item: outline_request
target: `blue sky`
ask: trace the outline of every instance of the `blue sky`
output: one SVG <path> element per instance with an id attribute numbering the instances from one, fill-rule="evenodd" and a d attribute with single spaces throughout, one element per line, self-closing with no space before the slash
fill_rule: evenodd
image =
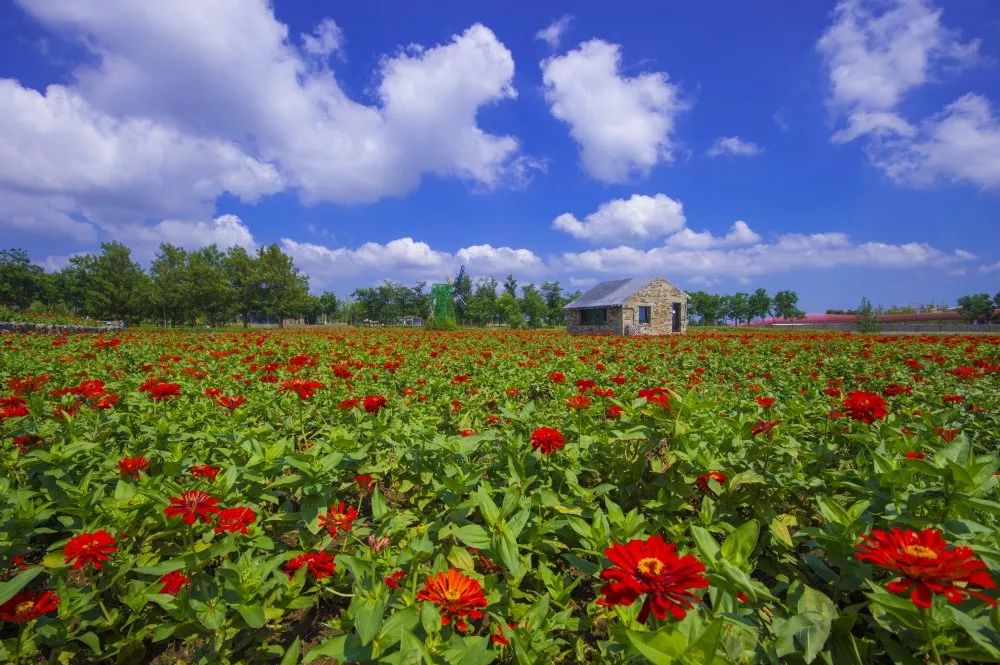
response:
<path id="1" fill-rule="evenodd" d="M 841 2 L 526 3 L 517 7 L 468 2 L 266 3 L 241 0 L 158 4 L 106 0 L 43 0 L 0 4 L 0 227 L 8 241 L 52 269 L 110 239 L 122 240 L 146 263 L 162 241 L 186 246 L 279 243 L 311 277 L 314 290 L 331 288 L 340 294 L 385 279 L 438 281 L 464 265 L 475 275 L 516 275 L 522 283 L 557 279 L 570 290 L 629 274 L 662 273 L 683 288 L 719 291 L 795 288 L 807 309 L 852 306 L 864 295 L 881 304 L 948 302 L 965 293 L 1000 289 L 1000 5 L 990 0 Z"/>

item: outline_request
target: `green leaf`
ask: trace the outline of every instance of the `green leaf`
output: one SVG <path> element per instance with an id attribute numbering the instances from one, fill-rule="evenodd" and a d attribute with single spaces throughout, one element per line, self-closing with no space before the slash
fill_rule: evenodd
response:
<path id="1" fill-rule="evenodd" d="M 782 619 L 775 619 L 773 624 L 776 640 L 775 644 L 778 657 L 800 652 L 806 663 L 811 663 L 821 651 L 829 636 L 831 628 L 831 620 L 817 612 L 809 611 L 800 613 L 786 620 Z"/>
<path id="2" fill-rule="evenodd" d="M 3 604 L 20 592 L 27 584 L 44 570 L 40 567 L 32 567 L 20 573 L 6 582 L 0 584 L 0 604 Z"/>
<path id="3" fill-rule="evenodd" d="M 710 562 L 714 562 L 719 558 L 721 551 L 717 542 L 708 530 L 696 525 L 691 524 L 690 530 L 698 551 L 702 558 Z"/>
<path id="4" fill-rule="evenodd" d="M 374 596 L 355 596 L 351 603 L 350 608 L 361 644 L 367 646 L 377 635 L 382 625 L 386 599 L 384 595 L 380 594 Z"/>
<path id="5" fill-rule="evenodd" d="M 379 487 L 376 486 L 371 497 L 371 506 L 373 519 L 381 521 L 388 511 L 388 507 L 384 497 Z"/>
<path id="6" fill-rule="evenodd" d="M 744 569 L 759 537 L 759 523 L 755 520 L 750 520 L 740 526 L 726 537 L 721 547 L 721 553 L 727 560 Z"/>
<path id="7" fill-rule="evenodd" d="M 474 547 L 478 549 L 485 549 L 489 548 L 491 543 L 489 535 L 482 526 L 475 524 L 468 524 L 454 529 L 454 535 L 466 545 L 470 547 Z"/>
<path id="8" fill-rule="evenodd" d="M 262 605 L 248 605 L 238 604 L 234 607 L 242 617 L 249 627 L 256 629 L 262 628 L 265 623 L 265 615 Z"/>
<path id="9" fill-rule="evenodd" d="M 491 526 L 497 524 L 500 516 L 500 510 L 491 498 L 489 493 L 483 485 L 480 485 L 477 491 L 477 499 L 479 510 L 487 524 Z"/>
<path id="10" fill-rule="evenodd" d="M 299 659 L 301 652 L 301 637 L 296 637 L 292 644 L 289 647 L 282 658 L 279 665 L 296 665 L 299 663 Z"/>
<path id="11" fill-rule="evenodd" d="M 673 662 L 684 653 L 687 643 L 686 636 L 671 626 L 655 632 L 643 632 L 631 630 L 623 630 L 624 640 L 631 651 L 645 658 L 651 663 L 658 665 L 667 665 Z"/>
<path id="12" fill-rule="evenodd" d="M 517 542 L 515 537 L 508 529 L 504 529 L 497 538 L 498 552 L 502 561 L 515 579 L 519 579 L 523 573 Z"/>
<path id="13" fill-rule="evenodd" d="M 685 649 L 682 658 L 683 661 L 692 665 L 700 665 L 711 663 L 715 660 L 716 654 L 721 636 L 722 624 L 722 619 L 715 619 L 702 633 L 697 640 Z"/>

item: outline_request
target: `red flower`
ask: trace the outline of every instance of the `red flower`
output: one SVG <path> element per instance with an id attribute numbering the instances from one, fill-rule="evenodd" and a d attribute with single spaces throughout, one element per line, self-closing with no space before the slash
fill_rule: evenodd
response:
<path id="1" fill-rule="evenodd" d="M 226 408 L 230 415 L 239 407 L 248 402 L 245 396 L 240 395 L 238 396 L 219 396 L 215 403 L 219 406 Z"/>
<path id="2" fill-rule="evenodd" d="M 922 452 L 916 451 L 906 451 L 904 454 L 907 459 L 922 460 L 926 458 L 926 454 Z"/>
<path id="3" fill-rule="evenodd" d="M 949 403 L 954 404 L 961 403 L 965 401 L 964 397 L 960 395 L 944 395 L 942 399 L 945 403 Z"/>
<path id="4" fill-rule="evenodd" d="M 456 374 L 451 380 L 451 384 L 459 384 L 467 382 L 469 380 L 469 376 L 464 374 Z"/>
<path id="5" fill-rule="evenodd" d="M 0 420 L 26 416 L 29 414 L 27 403 L 19 397 L 8 397 L 6 398 L 0 398 Z"/>
<path id="6" fill-rule="evenodd" d="M 466 428 L 467 429 L 463 429 L 459 430 L 459 435 L 463 437 L 467 437 L 471 436 L 475 434 L 475 430 Z"/>
<path id="7" fill-rule="evenodd" d="M 149 387 L 148 392 L 149 396 L 156 401 L 160 401 L 180 396 L 181 392 L 181 385 L 174 383 L 157 383 Z"/>
<path id="8" fill-rule="evenodd" d="M 548 374 L 548 378 L 554 382 L 561 383 L 565 381 L 565 374 L 561 372 L 553 372 Z"/>
<path id="9" fill-rule="evenodd" d="M 591 401 L 588 397 L 581 395 L 576 395 L 567 399 L 566 403 L 569 408 L 576 410 L 586 410 L 590 405 Z"/>
<path id="10" fill-rule="evenodd" d="M 942 438 L 946 442 L 950 442 L 954 440 L 960 432 L 960 430 L 956 428 L 936 428 L 935 430 Z"/>
<path id="11" fill-rule="evenodd" d="M 237 506 L 223 509 L 218 513 L 217 522 L 215 533 L 220 533 L 225 532 L 247 534 L 247 527 L 255 522 L 256 518 L 256 514 L 251 508 L 243 506 Z"/>
<path id="12" fill-rule="evenodd" d="M 750 429 L 752 435 L 756 436 L 762 433 L 770 434 L 773 429 L 776 425 L 780 424 L 781 420 L 766 421 L 761 419 L 759 419 L 757 423 L 753 424 Z"/>
<path id="13" fill-rule="evenodd" d="M 120 395 L 112 393 L 110 394 L 102 395 L 93 402 L 91 406 L 95 409 L 104 410 L 109 409 L 116 405 L 120 400 Z"/>
<path id="14" fill-rule="evenodd" d="M 387 401 L 385 397 L 380 395 L 367 395 L 363 401 L 363 406 L 366 412 L 374 414 L 386 405 Z"/>
<path id="15" fill-rule="evenodd" d="M 15 436 L 12 443 L 17 447 L 20 453 L 24 454 L 32 447 L 42 442 L 42 437 L 34 434 L 25 434 L 23 435 Z"/>
<path id="16" fill-rule="evenodd" d="M 347 532 L 351 530 L 358 513 L 355 507 L 345 507 L 345 503 L 341 501 L 335 506 L 331 506 L 328 512 L 319 516 L 319 523 L 321 527 L 326 529 L 331 537 L 335 537 L 339 531 Z"/>
<path id="17" fill-rule="evenodd" d="M 887 531 L 873 530 L 870 535 L 862 536 L 863 542 L 857 546 L 855 557 L 859 560 L 866 561 L 900 575 L 900 579 L 888 583 L 886 589 L 892 593 L 901 595 L 912 589 L 910 598 L 918 607 L 927 608 L 931 606 L 934 594 L 942 594 L 954 605 L 971 595 L 993 606 L 997 601 L 968 587 L 973 586 L 992 590 L 996 585 L 984 562 L 977 557 L 971 548 L 964 546 L 950 547 L 937 529 L 930 528 L 918 532 L 894 527 Z"/>
<path id="18" fill-rule="evenodd" d="M 605 410 L 605 416 L 609 419 L 619 419 L 624 412 L 624 409 L 616 405 L 610 405 Z"/>
<path id="19" fill-rule="evenodd" d="M 964 365 L 947 371 L 960 380 L 971 380 L 977 376 L 977 370 L 971 367 Z"/>
<path id="20" fill-rule="evenodd" d="M 63 553 L 67 564 L 73 562 L 73 569 L 79 569 L 91 563 L 95 569 L 101 569 L 103 563 L 117 550 L 116 539 L 107 531 L 102 529 L 95 532 L 81 534 L 70 539 L 64 547 Z"/>
<path id="21" fill-rule="evenodd" d="M 761 407 L 766 409 L 772 406 L 776 402 L 776 398 L 770 397 L 755 397 L 756 401 Z"/>
<path id="22" fill-rule="evenodd" d="M 417 594 L 417 600 L 432 602 L 437 605 L 441 616 L 441 624 L 446 626 L 453 623 L 459 632 L 464 632 L 469 628 L 464 618 L 479 619 L 484 615 L 480 610 L 489 605 L 479 582 L 450 567 L 446 572 L 430 576 Z"/>
<path id="23" fill-rule="evenodd" d="M 360 401 L 356 398 L 346 398 L 341 401 L 338 406 L 339 410 L 346 411 L 357 407 Z"/>
<path id="24" fill-rule="evenodd" d="M 565 445 L 565 436 L 557 429 L 543 426 L 534 430 L 531 435 L 531 444 L 533 448 L 547 455 L 561 448 Z"/>
<path id="25" fill-rule="evenodd" d="M 312 397 L 316 389 L 325 388 L 324 384 L 317 381 L 295 378 L 284 381 L 279 389 L 279 392 L 293 391 L 298 394 L 301 401 Z"/>
<path id="26" fill-rule="evenodd" d="M 222 468 L 206 464 L 192 466 L 189 470 L 190 476 L 197 477 L 207 478 L 213 480 L 220 472 Z"/>
<path id="27" fill-rule="evenodd" d="M 831 397 L 840 397 L 842 393 L 838 388 L 830 386 L 823 389 L 823 393 Z"/>
<path id="28" fill-rule="evenodd" d="M 669 612 L 675 621 L 683 619 L 687 610 L 692 608 L 700 599 L 689 590 L 709 587 L 709 582 L 702 574 L 706 567 L 692 555 L 678 557 L 673 544 L 668 544 L 658 535 L 654 535 L 645 540 L 635 539 L 626 544 L 614 545 L 605 549 L 605 555 L 614 565 L 601 571 L 601 578 L 607 582 L 599 589 L 602 596 L 598 603 L 605 606 L 630 605 L 641 595 L 646 594 L 638 617 L 639 623 L 646 623 L 651 611 L 657 619 L 664 620 Z"/>
<path id="29" fill-rule="evenodd" d="M 396 570 L 388 576 L 384 578 L 384 582 L 387 587 L 393 591 L 397 589 L 402 579 L 407 574 L 402 570 Z"/>
<path id="30" fill-rule="evenodd" d="M 318 581 L 334 574 L 336 570 L 336 566 L 333 557 L 325 552 L 308 552 L 292 558 L 284 565 L 284 570 L 290 578 L 294 577 L 297 571 L 303 566 L 307 566 L 307 574 L 310 574 Z"/>
<path id="31" fill-rule="evenodd" d="M 191 578 L 180 570 L 174 570 L 163 575 L 159 580 L 163 584 L 159 593 L 172 595 L 176 596 L 182 588 L 191 586 Z"/>
<path id="32" fill-rule="evenodd" d="M 596 386 L 596 381 L 589 379 L 580 379 L 576 381 L 577 390 L 580 394 L 584 394 L 589 391 L 593 390 Z"/>
<path id="33" fill-rule="evenodd" d="M 7 384 L 16 396 L 22 396 L 28 393 L 39 391 L 48 381 L 50 377 L 48 374 L 41 374 L 36 376 L 31 376 L 15 377 L 8 380 Z"/>
<path id="34" fill-rule="evenodd" d="M 727 477 L 722 471 L 711 471 L 696 478 L 696 484 L 699 490 L 704 493 L 709 492 L 709 481 L 712 480 L 716 481 L 719 485 L 723 485 L 726 483 Z"/>
<path id="35" fill-rule="evenodd" d="M 855 420 L 863 421 L 867 424 L 872 424 L 876 420 L 884 419 L 888 414 L 887 408 L 888 402 L 878 394 L 864 391 L 851 391 L 843 402 L 846 415 Z"/>
<path id="36" fill-rule="evenodd" d="M 888 397 L 903 394 L 912 394 L 913 390 L 909 387 L 898 383 L 894 383 L 886 386 L 883 390 L 883 395 Z"/>
<path id="37" fill-rule="evenodd" d="M 669 409 L 670 405 L 669 398 L 669 393 L 666 388 L 658 387 L 642 389 L 637 392 L 638 397 L 643 398 L 649 403 L 658 405 L 664 409 Z"/>
<path id="38" fill-rule="evenodd" d="M 141 472 L 146 470 L 150 465 L 150 461 L 143 456 L 129 458 L 124 458 L 118 461 L 118 471 L 123 476 L 139 479 Z"/>
<path id="39" fill-rule="evenodd" d="M 167 518 L 179 517 L 189 525 L 194 525 L 198 519 L 207 524 L 211 522 L 211 515 L 219 513 L 220 509 L 216 506 L 219 500 L 202 491 L 192 490 L 182 493 L 180 497 L 171 497 L 169 506 L 163 510 Z"/>
<path id="40" fill-rule="evenodd" d="M 375 478 L 369 474 L 357 474 L 355 477 L 355 481 L 364 492 L 370 492 L 374 489 L 375 483 Z"/>
<path id="41" fill-rule="evenodd" d="M 30 590 L 25 590 L 14 596 L 0 606 L 0 621 L 4 621 L 21 624 L 34 620 L 56 610 L 59 604 L 60 597 L 49 590 L 41 593 Z"/>

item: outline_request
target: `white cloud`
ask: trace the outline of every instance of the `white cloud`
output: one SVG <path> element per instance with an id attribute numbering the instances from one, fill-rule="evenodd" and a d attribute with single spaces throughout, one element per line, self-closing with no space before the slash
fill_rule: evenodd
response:
<path id="1" fill-rule="evenodd" d="M 737 136 L 719 137 L 708 150 L 706 154 L 712 157 L 724 155 L 751 156 L 758 154 L 763 150 L 758 144 L 744 140 Z"/>
<path id="2" fill-rule="evenodd" d="M 341 29 L 332 18 L 325 18 L 317 25 L 312 34 L 303 33 L 301 36 L 305 52 L 313 56 L 324 58 L 340 52 L 343 46 L 343 34 Z"/>
<path id="3" fill-rule="evenodd" d="M 676 116 L 688 106 L 680 99 L 678 88 L 669 81 L 666 72 L 652 72 L 630 77 L 622 76 L 620 49 L 618 45 L 595 39 L 586 42 L 563 55 L 546 59 L 541 64 L 546 97 L 553 115 L 570 126 L 570 133 L 579 146 L 583 168 L 593 177 L 603 182 L 622 182 L 637 174 L 643 174 L 658 163 L 672 160 L 671 136 Z"/>
<path id="4" fill-rule="evenodd" d="M 541 259 L 531 251 L 527 249 L 515 249 L 507 247 L 494 247 L 488 244 L 481 244 L 460 249 L 456 254 L 457 261 L 466 266 L 467 270 L 475 274 L 497 275 L 511 273 L 516 275 L 533 274 L 541 271 L 544 265 Z"/>
<path id="5" fill-rule="evenodd" d="M 562 16 L 546 27 L 536 32 L 535 39 L 543 41 L 553 50 L 559 48 L 562 37 L 571 24 L 573 17 L 567 14 Z"/>
<path id="6" fill-rule="evenodd" d="M 794 270 L 843 267 L 910 269 L 920 267 L 947 267 L 968 260 L 961 256 L 943 251 L 923 243 L 892 244 L 871 242 L 855 243 L 844 233 L 820 233 L 816 234 L 789 234 L 780 236 L 772 243 L 760 243 L 741 248 L 683 249 L 665 246 L 644 250 L 625 246 L 562 254 L 555 261 L 561 271 L 578 271 L 608 275 L 629 275 L 665 272 L 709 278 L 728 277 L 747 277 Z"/>
<path id="7" fill-rule="evenodd" d="M 325 20 L 296 47 L 266 0 L 220 0 L 209 3 L 144 3 L 141 7 L 127 0 L 44 0 L 24 4 L 24 9 L 46 25 L 78 39 L 94 56 L 74 71 L 69 85 L 50 87 L 44 96 L 6 81 L 2 108 L 16 110 L 0 118 L 0 146 L 14 145 L 16 161 L 0 167 L 0 186 L 44 196 L 66 195 L 78 203 L 74 211 L 100 224 L 111 211 L 126 217 L 206 218 L 223 190 L 248 200 L 280 190 L 295 189 L 304 201 L 367 202 L 407 193 L 427 174 L 461 178 L 481 189 L 525 182 L 540 163 L 522 155 L 515 137 L 491 134 L 479 126 L 476 116 L 484 106 L 514 98 L 512 54 L 488 28 L 477 24 L 434 47 L 413 46 L 381 59 L 374 81 L 374 104 L 350 99 L 329 69 L 314 62 L 343 48 L 343 36 L 333 20 Z"/>
<path id="8" fill-rule="evenodd" d="M 708 231 L 696 232 L 688 228 L 679 231 L 668 237 L 666 242 L 666 246 L 687 249 L 706 249 L 714 247 L 749 245 L 758 243 L 762 240 L 761 236 L 754 232 L 745 221 L 739 220 L 734 222 L 726 236 L 718 237 Z"/>
<path id="9" fill-rule="evenodd" d="M 978 60 L 980 41 L 960 42 L 956 33 L 943 26 L 940 13 L 925 0 L 900 0 L 876 5 L 858 0 L 843 0 L 834 12 L 834 22 L 816 45 L 829 67 L 831 108 L 846 119 L 846 126 L 836 130 L 831 139 L 838 144 L 865 138 L 864 149 L 872 163 L 899 184 L 926 187 L 938 180 L 966 181 L 984 188 L 1000 187 L 1000 121 L 993 114 L 988 98 L 970 92 L 922 122 L 912 123 L 897 110 L 907 93 L 933 80 L 940 72 L 972 64 Z M 877 13 L 873 8 L 889 8 Z"/>
<path id="10" fill-rule="evenodd" d="M 603 204 L 595 211 L 589 214 L 581 221 L 570 213 L 563 213 L 554 220 L 552 226 L 579 238 L 596 242 L 617 240 L 647 242 L 682 229 L 686 223 L 682 203 L 663 194 L 650 196 L 635 194 L 628 199 L 614 199 Z"/>
<path id="11" fill-rule="evenodd" d="M 150 260 L 156 253 L 161 243 L 166 243 L 189 249 L 196 249 L 214 244 L 223 250 L 236 246 L 252 250 L 256 248 L 257 244 L 250 230 L 237 215 L 225 214 L 208 221 L 202 220 L 190 220 L 168 219 L 159 222 L 152 226 L 134 224 L 118 228 L 115 236 L 128 239 L 127 243 L 133 251 L 134 258 L 144 262 Z"/>
<path id="12" fill-rule="evenodd" d="M 981 273 L 985 274 L 1000 273 L 1000 261 L 992 264 L 984 265 L 979 266 L 978 271 Z"/>

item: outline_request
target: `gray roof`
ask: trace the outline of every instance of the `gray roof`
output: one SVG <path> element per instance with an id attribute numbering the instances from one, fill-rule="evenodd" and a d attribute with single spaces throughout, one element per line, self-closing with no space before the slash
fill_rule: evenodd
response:
<path id="1" fill-rule="evenodd" d="M 603 282 L 598 284 L 573 301 L 564 306 L 564 309 L 576 309 L 624 305 L 624 301 L 656 281 L 664 278 L 657 276 L 644 276 Z"/>

